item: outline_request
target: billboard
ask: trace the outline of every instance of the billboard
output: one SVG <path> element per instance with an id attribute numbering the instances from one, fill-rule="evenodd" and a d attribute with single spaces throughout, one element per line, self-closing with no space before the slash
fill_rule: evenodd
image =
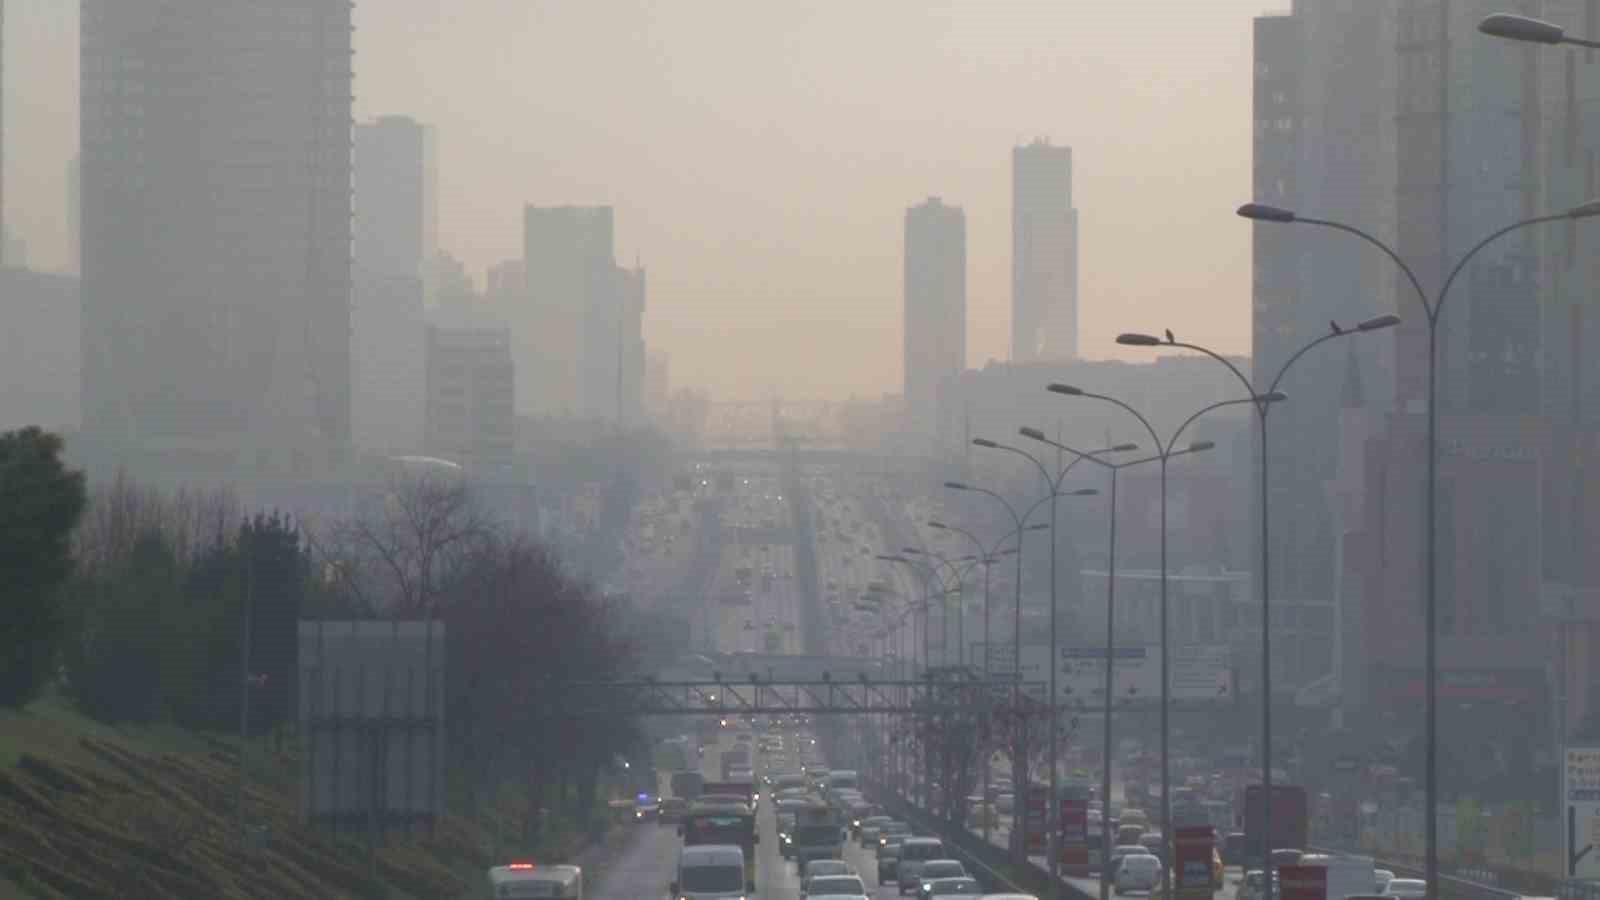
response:
<path id="1" fill-rule="evenodd" d="M 1197 702 L 1232 700 L 1231 652 L 1226 645 L 1184 645 L 1172 648 L 1169 658 L 1172 701 Z M 1106 648 L 1102 646 L 1070 646 L 1059 648 L 1060 660 L 1057 685 L 1061 703 L 1069 705 L 1081 704 L 1095 709 L 1104 705 Z M 1118 705 L 1154 702 L 1160 698 L 1160 651 L 1156 645 L 1115 646 L 1112 691 Z M 1044 644 L 1025 644 L 1022 648 L 1021 676 L 1023 680 L 1047 683 L 1049 678 L 1047 663 L 1050 648 Z"/>
<path id="2" fill-rule="evenodd" d="M 1595 851 L 1600 845 L 1600 748 L 1568 748 L 1565 753 L 1563 796 L 1564 803 L 1565 877 L 1586 880 L 1600 878 L 1600 854 Z"/>
<path id="3" fill-rule="evenodd" d="M 442 809 L 443 676 L 445 661 L 444 624 L 436 621 L 300 621 L 298 646 L 300 727 L 304 742 L 301 793 L 302 816 L 311 825 L 350 831 L 378 842 L 393 828 L 433 827 Z"/>

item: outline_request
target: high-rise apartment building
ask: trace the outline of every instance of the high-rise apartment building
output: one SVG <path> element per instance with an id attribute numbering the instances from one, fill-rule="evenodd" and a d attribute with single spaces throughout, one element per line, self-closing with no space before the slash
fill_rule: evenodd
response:
<path id="1" fill-rule="evenodd" d="M 350 442 L 352 7 L 350 0 L 83 0 L 81 7 L 81 84 L 84 422 L 91 433 L 112 446 L 144 450 L 188 468 L 209 464 L 302 470 L 325 463 Z"/>
<path id="2" fill-rule="evenodd" d="M 1012 149 L 1013 198 L 1012 217 L 1012 361 L 1019 363 L 1076 358 L 1078 351 L 1078 215 L 1072 204 L 1072 161 L 1070 148 L 1053 146 L 1043 139 Z"/>
<path id="3" fill-rule="evenodd" d="M 1257 17 L 1253 23 L 1253 199 L 1356 225 L 1381 236 L 1392 235 L 1394 148 L 1394 4 L 1383 0 L 1323 0 L 1294 3 L 1290 13 Z M 1289 608 L 1275 628 L 1275 687 L 1288 693 L 1334 671 L 1332 627 L 1300 628 L 1300 623 L 1335 621 L 1336 522 L 1325 488 L 1338 474 L 1340 390 L 1347 368 L 1355 365 L 1369 389 L 1363 395 L 1381 408 L 1389 394 L 1392 340 L 1384 333 L 1348 339 L 1348 346 L 1322 347 L 1299 359 L 1278 387 L 1294 400 L 1272 413 L 1271 527 L 1271 589 L 1274 604 Z M 1259 223 L 1252 231 L 1252 375 L 1259 390 L 1267 390 L 1291 355 L 1329 331 L 1333 321 L 1344 327 L 1392 310 L 1392 263 L 1364 244 L 1311 229 Z"/>
<path id="4" fill-rule="evenodd" d="M 613 213 L 612 207 L 527 207 L 525 211 L 525 274 L 528 292 L 524 305 L 508 315 L 517 367 L 517 398 L 519 415 L 575 415 L 585 412 L 583 385 L 588 310 L 602 306 L 616 289 Z"/>
<path id="5" fill-rule="evenodd" d="M 966 363 L 966 232 L 964 211 L 935 197 L 908 209 L 905 216 L 904 257 L 903 389 L 909 426 L 918 431 L 931 434 L 936 430 L 940 393 L 947 381 L 963 371 Z"/>
<path id="6" fill-rule="evenodd" d="M 422 272 L 424 256 L 425 159 L 423 127 L 407 117 L 389 116 L 354 127 L 354 278 L 352 324 L 352 414 L 354 443 L 363 449 L 396 454 L 413 453 L 422 442 L 424 370 L 423 347 L 425 322 Z"/>

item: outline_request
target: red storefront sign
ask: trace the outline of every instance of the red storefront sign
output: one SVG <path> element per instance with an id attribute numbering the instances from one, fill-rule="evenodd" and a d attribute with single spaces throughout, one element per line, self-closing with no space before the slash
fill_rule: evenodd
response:
<path id="1" fill-rule="evenodd" d="M 1176 887 L 1178 898 L 1210 898 L 1212 894 L 1212 861 L 1215 843 L 1215 829 L 1210 825 L 1179 828 L 1174 831 Z"/>
<path id="2" fill-rule="evenodd" d="M 1062 864 L 1067 874 L 1075 876 L 1087 876 L 1090 871 L 1088 844 L 1088 805 L 1086 799 L 1079 797 L 1065 797 L 1060 800 L 1059 817 L 1059 844 Z"/>
<path id="3" fill-rule="evenodd" d="M 1278 867 L 1281 900 L 1326 900 L 1327 868 L 1320 866 L 1287 865 Z"/>

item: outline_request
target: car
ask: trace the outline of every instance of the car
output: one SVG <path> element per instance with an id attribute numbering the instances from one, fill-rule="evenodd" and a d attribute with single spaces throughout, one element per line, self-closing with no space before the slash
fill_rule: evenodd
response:
<path id="1" fill-rule="evenodd" d="M 879 851 L 884 847 L 894 843 L 898 843 L 910 836 L 910 827 L 907 822 L 893 820 L 880 826 L 877 844 Z"/>
<path id="2" fill-rule="evenodd" d="M 1266 887 L 1266 873 L 1258 868 L 1246 872 L 1240 881 L 1236 883 L 1234 894 L 1234 900 L 1270 900 Z M 1273 878 L 1274 887 L 1278 884 L 1277 873 L 1274 869 Z M 1272 896 L 1276 897 L 1277 891 L 1273 890 Z"/>
<path id="3" fill-rule="evenodd" d="M 1283 866 L 1299 865 L 1304 854 L 1303 850 L 1286 848 L 1273 849 L 1270 855 L 1271 863 L 1274 869 Z"/>
<path id="4" fill-rule="evenodd" d="M 1039 900 L 1038 895 L 1015 893 L 994 893 L 982 895 L 981 900 Z"/>
<path id="5" fill-rule="evenodd" d="M 926 889 L 922 896 L 952 900 L 981 900 L 984 891 L 978 881 L 970 877 L 962 876 L 927 880 L 924 883 Z"/>
<path id="6" fill-rule="evenodd" d="M 902 894 L 915 892 L 920 887 L 922 870 L 926 862 L 949 859 L 941 838 L 915 836 L 903 839 L 897 873 L 898 890 Z"/>
<path id="7" fill-rule="evenodd" d="M 1392 870 L 1381 868 L 1374 869 L 1375 883 L 1375 893 L 1382 894 L 1386 890 L 1388 883 L 1396 877 Z"/>
<path id="8" fill-rule="evenodd" d="M 900 848 L 899 842 L 880 847 L 877 856 L 877 878 L 879 886 L 898 882 L 898 867 Z"/>
<path id="9" fill-rule="evenodd" d="M 801 872 L 801 895 L 804 896 L 811 892 L 808 886 L 812 879 L 827 876 L 854 875 L 852 867 L 846 861 L 833 859 L 817 859 L 806 862 Z"/>
<path id="10" fill-rule="evenodd" d="M 847 897 L 864 898 L 867 894 L 866 887 L 860 876 L 852 875 L 831 875 L 814 877 L 807 882 L 802 895 L 808 899 L 826 897 Z"/>
<path id="11" fill-rule="evenodd" d="M 1115 845 L 1109 856 L 1108 861 L 1111 877 L 1115 877 L 1118 865 L 1123 857 L 1134 854 L 1148 854 L 1146 848 L 1139 844 Z"/>
<path id="12" fill-rule="evenodd" d="M 645 793 L 639 793 L 635 800 L 634 819 L 639 822 L 654 821 L 658 819 L 660 811 L 660 800 L 656 795 Z"/>
<path id="13" fill-rule="evenodd" d="M 1424 879 L 1404 878 L 1392 878 L 1387 884 L 1382 894 L 1389 897 L 1417 898 L 1426 896 L 1427 890 L 1427 883 Z"/>
<path id="14" fill-rule="evenodd" d="M 920 899 L 930 897 L 933 883 L 939 880 L 969 877 L 961 861 L 953 859 L 932 859 L 924 862 L 918 875 L 917 895 Z"/>
<path id="15" fill-rule="evenodd" d="M 662 823 L 677 823 L 682 821 L 689 805 L 685 798 L 674 796 L 661 799 L 658 817 Z"/>
<path id="16" fill-rule="evenodd" d="M 1134 890 L 1152 891 L 1163 883 L 1163 866 L 1159 858 L 1152 854 L 1140 852 L 1124 855 L 1116 866 L 1112 889 L 1118 894 Z"/>
<path id="17" fill-rule="evenodd" d="M 858 832 L 859 843 L 862 847 L 875 846 L 882 826 L 893 821 L 889 816 L 877 815 L 879 816 L 870 816 L 862 820 Z"/>

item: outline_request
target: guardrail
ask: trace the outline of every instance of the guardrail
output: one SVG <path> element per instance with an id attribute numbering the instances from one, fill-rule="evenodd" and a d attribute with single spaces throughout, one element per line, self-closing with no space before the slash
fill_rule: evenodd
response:
<path id="1" fill-rule="evenodd" d="M 1515 900 L 1526 895 L 1518 891 L 1465 877 L 1458 874 L 1440 874 L 1439 896 L 1456 900 Z M 1313 846 L 1308 849 L 1314 852 L 1341 855 L 1372 856 L 1377 866 L 1394 872 L 1396 877 L 1421 879 L 1426 876 L 1423 870 L 1381 855 L 1330 847 Z M 1600 900 L 1600 893 L 1592 897 L 1572 898 L 1568 900 Z"/>

